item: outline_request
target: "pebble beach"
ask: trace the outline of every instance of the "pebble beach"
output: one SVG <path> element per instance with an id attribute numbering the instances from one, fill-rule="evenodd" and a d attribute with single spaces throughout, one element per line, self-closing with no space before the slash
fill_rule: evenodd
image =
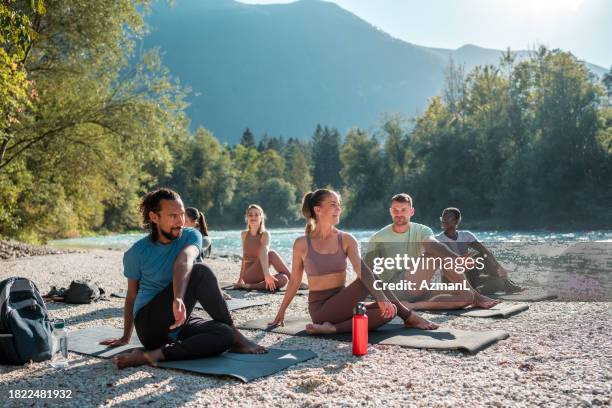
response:
<path id="1" fill-rule="evenodd" d="M 319 356 L 285 370 L 245 384 L 233 378 L 207 376 L 146 366 L 117 370 L 110 360 L 69 353 L 70 366 L 63 370 L 55 370 L 46 362 L 15 366 L 0 366 L 0 405 L 5 406 L 160 406 L 246 406 L 284 407 L 289 406 L 380 406 L 384 407 L 531 406 L 610 406 L 612 402 L 612 302 L 540 302 L 529 304 L 529 310 L 507 319 L 489 319 L 422 314 L 427 318 L 444 326 L 467 330 L 504 330 L 510 333 L 509 337 L 474 355 L 467 355 L 457 351 L 433 351 L 404 348 L 397 346 L 370 345 L 368 356 L 352 357 L 350 344 L 316 338 L 295 337 L 259 331 L 243 331 L 247 336 L 267 347 L 312 350 Z M 87 251 L 16 257 L 0 260 L 0 281 L 14 275 L 32 279 L 44 295 L 52 286 L 67 287 L 75 278 L 97 282 L 108 293 L 126 288 L 126 280 L 122 274 L 122 251 L 91 250 Z M 50 317 L 66 319 L 68 331 L 102 325 L 123 328 L 123 299 L 110 297 L 87 306 L 48 302 Z M 232 296 L 268 300 L 268 305 L 233 311 L 233 317 L 238 323 L 275 314 L 282 299 L 281 295 L 231 291 Z M 239 271 L 239 261 L 234 258 L 213 258 L 206 261 L 221 281 L 234 281 Z M 8 390 L 71 390 L 71 399 L 10 399 Z M 286 315 L 307 315 L 306 296 L 296 296 Z"/>

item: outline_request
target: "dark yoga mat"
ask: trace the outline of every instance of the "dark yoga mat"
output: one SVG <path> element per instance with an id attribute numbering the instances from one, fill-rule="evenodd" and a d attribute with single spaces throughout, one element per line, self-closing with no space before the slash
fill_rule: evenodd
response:
<path id="1" fill-rule="evenodd" d="M 429 349 L 441 349 L 445 350 L 454 349 L 471 353 L 475 353 L 489 346 L 498 341 L 510 337 L 507 332 L 499 330 L 476 332 L 446 328 L 441 328 L 431 331 L 404 328 L 402 324 L 388 324 L 376 330 L 369 332 L 369 343 L 374 344 L 396 345 L 405 347 Z M 274 319 L 270 317 L 249 321 L 237 327 L 244 329 L 259 330 L 265 330 L 283 334 L 301 336 L 312 336 L 305 331 L 306 324 L 311 323 L 311 319 L 307 317 L 285 319 L 285 326 L 269 330 L 266 324 Z M 351 332 L 331 335 L 321 335 L 316 337 L 334 340 L 351 342 Z"/>
<path id="2" fill-rule="evenodd" d="M 221 282 L 220 285 L 222 290 L 236 290 L 252 292 L 256 292 L 270 294 L 279 294 L 284 296 L 286 287 L 274 292 L 271 292 L 267 290 L 254 290 L 240 289 L 236 289 L 233 287 L 233 283 L 227 282 Z M 296 295 L 308 295 L 308 289 L 302 289 L 297 291 Z"/>
<path id="3" fill-rule="evenodd" d="M 317 357 L 315 353 L 309 350 L 293 350 L 269 349 L 268 353 L 260 355 L 249 355 L 226 352 L 218 356 L 201 359 L 159 362 L 158 367 L 178 369 L 203 374 L 231 376 L 245 382 L 258 378 L 270 375 L 285 369 L 293 365 Z M 134 335 L 129 345 L 115 348 L 111 348 L 98 344 L 102 340 L 113 337 L 121 337 L 123 330 L 106 326 L 98 326 L 68 333 L 68 349 L 74 352 L 102 358 L 110 358 L 124 351 L 143 347 Z"/>
<path id="4" fill-rule="evenodd" d="M 428 313 L 462 316 L 482 318 L 507 318 L 529 309 L 529 306 L 525 304 L 514 304 L 500 303 L 489 309 L 475 308 L 448 310 L 427 310 Z"/>
<path id="5" fill-rule="evenodd" d="M 233 298 L 229 300 L 226 300 L 226 302 L 230 311 L 246 308 L 265 305 L 269 304 L 271 302 L 260 300 L 249 299 L 237 298 Z M 196 309 L 202 309 L 202 307 L 198 302 L 196 305 Z"/>
<path id="6" fill-rule="evenodd" d="M 556 299 L 558 296 L 555 294 L 542 289 L 533 288 L 529 288 L 522 292 L 511 294 L 507 294 L 502 292 L 498 292 L 490 294 L 485 295 L 491 298 L 509 301 L 524 302 L 534 302 L 550 300 Z"/>
<path id="7" fill-rule="evenodd" d="M 230 311 L 246 308 L 265 305 L 271 303 L 266 301 L 261 300 L 247 299 L 237 298 L 233 298 L 229 300 L 226 300 L 226 302 Z M 125 298 L 127 292 L 123 291 L 118 291 L 111 294 L 112 297 Z M 203 309 L 199 303 L 196 303 L 195 309 Z"/>

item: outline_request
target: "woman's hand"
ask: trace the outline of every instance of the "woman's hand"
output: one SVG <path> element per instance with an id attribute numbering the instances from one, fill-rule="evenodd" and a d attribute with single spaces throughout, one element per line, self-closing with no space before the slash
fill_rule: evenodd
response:
<path id="1" fill-rule="evenodd" d="M 382 301 L 378 301 L 377 303 L 380 310 L 383 318 L 391 318 L 391 319 L 395 317 L 397 313 L 397 309 L 396 308 L 390 301 L 386 300 Z"/>
<path id="2" fill-rule="evenodd" d="M 268 328 L 273 328 L 279 326 L 284 326 L 284 319 L 285 311 L 283 310 L 279 310 L 273 322 L 268 323 Z"/>
<path id="3" fill-rule="evenodd" d="M 109 346 L 110 347 L 117 347 L 122 346 L 128 344 L 130 340 L 129 338 L 122 337 L 120 338 L 111 338 L 101 341 L 100 344 Z"/>
<path id="4" fill-rule="evenodd" d="M 277 278 L 269 274 L 265 274 L 264 278 L 265 280 L 266 289 L 267 289 L 270 291 L 275 291 L 276 289 L 276 283 L 278 280 Z"/>

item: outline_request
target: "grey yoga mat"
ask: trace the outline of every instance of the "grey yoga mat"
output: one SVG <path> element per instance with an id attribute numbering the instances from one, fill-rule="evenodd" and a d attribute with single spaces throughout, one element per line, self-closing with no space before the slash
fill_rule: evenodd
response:
<path id="1" fill-rule="evenodd" d="M 286 287 L 281 289 L 274 292 L 271 292 L 267 290 L 256 290 L 240 289 L 236 289 L 233 287 L 233 283 L 227 282 L 220 282 L 221 289 L 226 290 L 241 290 L 257 292 L 262 293 L 273 294 L 277 294 L 284 295 L 286 291 Z M 308 295 L 308 289 L 301 289 L 297 291 L 296 295 Z"/>
<path id="2" fill-rule="evenodd" d="M 276 373 L 293 365 L 317 357 L 315 353 L 309 350 L 293 350 L 269 349 L 269 353 L 258 355 L 249 355 L 226 352 L 218 356 L 199 359 L 176 361 L 166 361 L 158 363 L 158 367 L 177 369 L 204 374 L 217 375 L 225 375 L 233 377 L 245 382 Z M 138 339 L 134 337 L 129 345 L 115 348 L 111 348 L 98 344 L 103 339 L 122 336 L 122 330 L 106 326 L 98 326 L 68 333 L 68 347 L 70 351 L 102 358 L 110 358 L 116 355 L 129 350 L 142 347 Z"/>
<path id="3" fill-rule="evenodd" d="M 428 310 L 427 313 L 462 316 L 482 318 L 507 318 L 529 309 L 529 306 L 525 304 L 516 304 L 500 303 L 489 309 L 474 308 L 447 310 Z"/>
<path id="4" fill-rule="evenodd" d="M 456 349 L 464 352 L 475 353 L 487 347 L 500 340 L 506 339 L 510 335 L 506 332 L 501 330 L 483 331 L 475 332 L 456 329 L 442 328 L 431 331 L 404 328 L 402 324 L 387 324 L 374 331 L 369 332 L 369 343 L 374 344 L 396 345 L 405 347 L 429 349 Z M 309 317 L 285 318 L 285 326 L 275 328 L 271 330 L 267 328 L 267 323 L 274 319 L 270 317 L 250 321 L 237 326 L 242 329 L 265 330 L 283 334 L 301 336 L 311 336 L 305 330 L 305 325 L 312 322 Z M 342 334 L 322 335 L 317 337 L 341 341 L 351 341 L 351 333 L 340 333 Z"/>
<path id="5" fill-rule="evenodd" d="M 231 298 L 233 299 L 226 300 L 226 302 L 230 311 L 246 308 L 265 305 L 271 303 L 266 301 L 260 300 L 249 299 L 237 298 Z M 118 291 L 111 294 L 112 297 L 125 298 L 126 294 L 125 291 Z M 202 306 L 198 303 L 196 303 L 195 309 L 202 309 Z"/>
<path id="6" fill-rule="evenodd" d="M 524 302 L 534 302 L 550 300 L 556 299 L 558 296 L 555 294 L 542 289 L 533 288 L 529 288 L 524 291 L 511 294 L 501 292 L 497 292 L 492 294 L 487 294 L 488 297 L 498 299 L 509 301 Z"/>

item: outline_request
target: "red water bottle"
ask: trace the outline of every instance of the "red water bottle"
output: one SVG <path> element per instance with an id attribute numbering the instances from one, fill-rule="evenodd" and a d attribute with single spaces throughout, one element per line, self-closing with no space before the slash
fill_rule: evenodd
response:
<path id="1" fill-rule="evenodd" d="M 354 315 L 352 321 L 353 326 L 352 329 L 352 337 L 353 355 L 358 356 L 366 355 L 368 350 L 368 317 L 366 314 L 366 306 L 364 302 L 359 302 L 354 309 Z"/>

